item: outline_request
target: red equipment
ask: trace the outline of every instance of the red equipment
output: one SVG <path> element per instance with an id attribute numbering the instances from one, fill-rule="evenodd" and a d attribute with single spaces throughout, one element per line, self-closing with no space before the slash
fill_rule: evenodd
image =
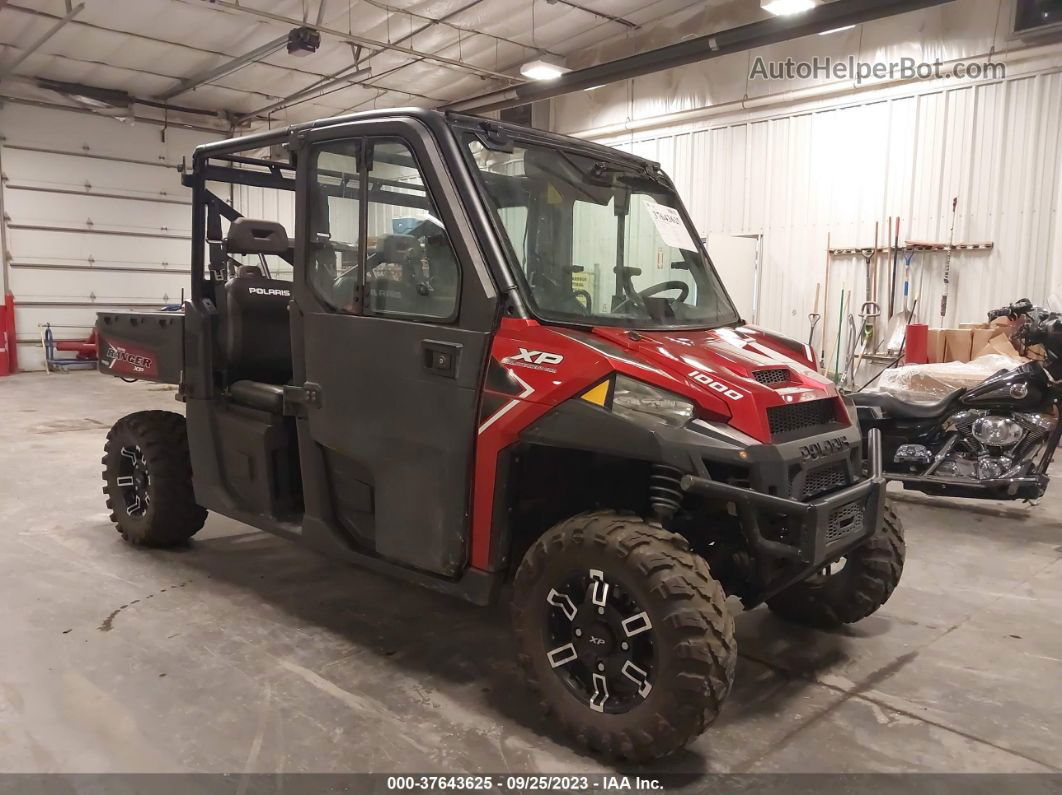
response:
<path id="1" fill-rule="evenodd" d="M 17 346 L 14 317 L 14 297 L 12 293 L 6 292 L 4 304 L 0 306 L 0 376 L 8 375 L 17 372 Z"/>
<path id="2" fill-rule="evenodd" d="M 97 330 L 94 328 L 87 339 L 82 341 L 74 340 L 63 340 L 55 342 L 55 350 L 62 352 L 74 352 L 77 354 L 76 359 L 82 361 L 91 360 L 93 361 L 97 359 Z"/>

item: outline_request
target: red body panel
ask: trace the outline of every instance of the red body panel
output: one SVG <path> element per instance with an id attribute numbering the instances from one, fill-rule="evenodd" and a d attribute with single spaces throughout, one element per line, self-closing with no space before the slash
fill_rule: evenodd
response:
<path id="1" fill-rule="evenodd" d="M 522 430 L 555 406 L 618 372 L 691 399 L 702 418 L 726 423 L 763 443 L 771 440 L 766 408 L 807 400 L 839 397 L 834 385 L 815 371 L 813 355 L 801 344 L 754 327 L 724 328 L 714 330 L 633 332 L 613 327 L 599 327 L 590 332 L 543 325 L 534 321 L 505 318 L 494 338 L 476 446 L 471 562 L 476 568 L 487 568 L 490 560 L 496 468 L 499 453 L 517 440 Z M 788 381 L 769 385 L 758 383 L 751 374 L 756 370 L 788 368 Z M 845 417 L 843 406 L 838 398 L 838 417 Z"/>

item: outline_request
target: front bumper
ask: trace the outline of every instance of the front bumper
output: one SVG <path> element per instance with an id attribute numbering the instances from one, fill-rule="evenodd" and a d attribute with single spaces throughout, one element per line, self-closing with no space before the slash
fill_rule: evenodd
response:
<path id="1" fill-rule="evenodd" d="M 687 492 L 734 503 L 738 511 L 743 531 L 751 548 L 761 556 L 793 562 L 782 579 L 772 581 L 770 591 L 776 592 L 820 569 L 825 563 L 838 558 L 877 531 L 883 519 L 886 482 L 882 472 L 880 431 L 873 430 L 868 434 L 867 457 L 869 477 L 853 485 L 833 492 L 821 498 L 805 502 L 692 475 L 683 476 L 681 486 Z M 785 517 L 791 530 L 791 543 L 768 538 L 762 530 L 766 516 Z"/>

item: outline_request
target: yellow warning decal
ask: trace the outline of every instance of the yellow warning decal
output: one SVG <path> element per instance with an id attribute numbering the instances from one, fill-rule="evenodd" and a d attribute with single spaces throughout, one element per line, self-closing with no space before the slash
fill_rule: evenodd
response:
<path id="1" fill-rule="evenodd" d="M 593 404 L 604 407 L 608 397 L 610 385 L 610 380 L 605 380 L 581 395 L 582 399 Z"/>

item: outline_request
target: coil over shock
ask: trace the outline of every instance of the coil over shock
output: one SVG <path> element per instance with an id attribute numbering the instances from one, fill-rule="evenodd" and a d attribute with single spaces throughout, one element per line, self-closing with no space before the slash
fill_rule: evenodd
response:
<path id="1" fill-rule="evenodd" d="M 653 464 L 650 469 L 649 484 L 649 503 L 653 516 L 662 524 L 668 522 L 675 514 L 681 506 L 683 499 L 683 493 L 680 486 L 682 472 L 676 468 L 665 464 Z"/>

